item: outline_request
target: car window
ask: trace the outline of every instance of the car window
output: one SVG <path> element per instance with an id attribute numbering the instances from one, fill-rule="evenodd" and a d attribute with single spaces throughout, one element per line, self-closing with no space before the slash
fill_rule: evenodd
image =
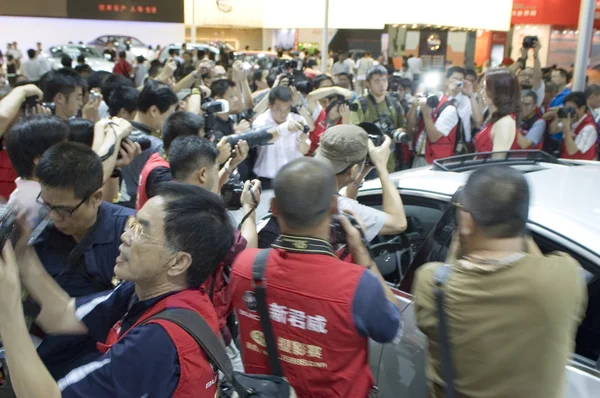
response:
<path id="1" fill-rule="evenodd" d="M 584 319 L 579 327 L 576 337 L 576 344 L 575 353 L 594 362 L 600 358 L 600 275 L 598 275 L 598 264 L 591 264 L 588 260 L 555 242 L 548 238 L 532 232 L 533 238 L 540 249 L 544 254 L 556 251 L 568 253 L 580 263 L 584 269 L 586 279 L 588 283 L 588 304 Z"/>
<path id="2" fill-rule="evenodd" d="M 133 37 L 130 37 L 129 40 L 131 45 L 134 46 L 144 46 L 144 45 L 140 40 Z"/>

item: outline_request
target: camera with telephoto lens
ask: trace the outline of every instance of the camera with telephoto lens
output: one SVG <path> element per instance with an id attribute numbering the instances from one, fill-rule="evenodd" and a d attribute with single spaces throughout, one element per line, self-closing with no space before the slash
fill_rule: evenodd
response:
<path id="1" fill-rule="evenodd" d="M 568 107 L 563 107 L 558 109 L 557 113 L 557 117 L 560 119 L 567 119 L 570 115 L 572 119 L 573 118 L 576 117 L 576 111 L 574 108 Z"/>
<path id="2" fill-rule="evenodd" d="M 522 47 L 525 49 L 529 49 L 534 48 L 536 44 L 539 40 L 537 36 L 526 36 L 523 40 L 523 42 Z"/>
<path id="3" fill-rule="evenodd" d="M 208 97 L 204 99 L 203 98 L 201 108 L 204 113 L 205 121 L 205 128 L 204 128 L 207 138 L 215 134 L 216 118 L 216 114 L 221 114 L 229 112 L 229 105 L 228 101 L 223 99 L 215 100 L 212 98 Z"/>
<path id="4" fill-rule="evenodd" d="M 331 230 L 330 243 L 334 246 L 344 245 L 348 243 L 347 242 L 346 232 L 343 227 L 340 221 L 340 217 L 345 217 L 350 222 L 352 226 L 359 230 L 359 231 L 364 242 L 364 232 L 361 226 L 355 218 L 351 215 L 346 213 L 342 213 L 334 216 L 330 225 Z"/>
<path id="5" fill-rule="evenodd" d="M 270 140 L 273 138 L 273 134 L 268 132 L 273 127 L 260 127 L 262 128 L 253 129 L 243 133 L 227 136 L 227 140 L 233 149 L 237 143 L 242 140 L 247 141 L 249 148 L 251 148 L 268 145 Z"/>
<path id="6" fill-rule="evenodd" d="M 374 146 L 381 146 L 385 141 L 385 137 L 388 136 L 390 137 L 393 143 L 405 143 L 409 142 L 410 138 L 406 132 L 400 129 L 396 129 L 388 133 L 384 133 L 376 124 L 368 122 L 361 122 L 358 126 L 362 128 L 368 133 L 369 139 L 373 142 Z"/>

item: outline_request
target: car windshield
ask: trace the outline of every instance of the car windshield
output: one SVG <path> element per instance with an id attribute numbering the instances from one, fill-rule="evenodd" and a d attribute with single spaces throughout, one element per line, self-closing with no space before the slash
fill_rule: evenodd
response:
<path id="1" fill-rule="evenodd" d="M 71 58 L 76 59 L 79 55 L 83 55 L 87 58 L 102 58 L 99 52 L 95 49 L 90 47 L 80 46 L 64 46 L 60 47 L 54 47 L 50 49 L 51 56 L 55 58 L 60 58 L 66 55 L 70 56 Z"/>

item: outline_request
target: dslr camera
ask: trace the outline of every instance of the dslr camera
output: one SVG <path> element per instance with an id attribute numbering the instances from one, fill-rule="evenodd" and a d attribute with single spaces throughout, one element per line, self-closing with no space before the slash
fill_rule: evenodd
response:
<path id="1" fill-rule="evenodd" d="M 363 230 L 361 226 L 358 222 L 352 215 L 346 213 L 342 213 L 334 216 L 330 225 L 331 229 L 330 243 L 334 246 L 338 246 L 347 244 L 347 239 L 346 232 L 343 227 L 340 221 L 340 217 L 345 217 L 350 222 L 352 226 L 359 230 L 363 242 L 364 242 L 366 246 L 368 242 L 365 241 L 365 235 Z"/>
<path id="2" fill-rule="evenodd" d="M 331 102 L 331 104 L 335 103 L 339 105 L 346 105 L 348 106 L 350 111 L 355 112 L 359 111 L 360 105 L 357 103 L 353 103 L 348 100 L 342 95 L 333 95 L 335 96 L 330 96 L 329 99 Z M 327 107 L 328 111 L 331 108 Z M 335 106 L 331 105 L 329 106 Z"/>
<path id="3" fill-rule="evenodd" d="M 537 36 L 526 36 L 523 40 L 523 42 L 522 47 L 525 49 L 529 49 L 534 48 L 536 44 L 539 40 Z"/>
<path id="4" fill-rule="evenodd" d="M 242 207 L 241 198 L 244 188 L 244 183 L 240 179 L 239 174 L 236 173 L 231 175 L 226 183 L 222 186 L 221 191 L 221 195 L 226 205 L 227 209 L 232 210 L 237 210 Z M 253 186 L 249 189 L 253 190 L 256 188 Z"/>
<path id="5" fill-rule="evenodd" d="M 204 113 L 205 121 L 205 132 L 207 137 L 214 135 L 216 122 L 216 114 L 220 114 L 229 112 L 229 104 L 227 100 L 222 99 L 218 100 L 214 100 L 213 98 L 207 97 L 202 102 L 201 108 Z"/>
<path id="6" fill-rule="evenodd" d="M 557 117 L 560 119 L 567 119 L 570 115 L 572 119 L 573 118 L 576 117 L 576 111 L 574 108 L 568 107 L 563 107 L 558 109 L 557 113 Z"/>
<path id="7" fill-rule="evenodd" d="M 31 115 L 34 108 L 39 104 L 51 111 L 52 115 L 56 115 L 56 107 L 55 103 L 51 102 L 39 102 L 35 96 L 31 96 L 26 98 L 26 99 L 22 105 L 22 109 L 24 110 L 26 115 Z"/>

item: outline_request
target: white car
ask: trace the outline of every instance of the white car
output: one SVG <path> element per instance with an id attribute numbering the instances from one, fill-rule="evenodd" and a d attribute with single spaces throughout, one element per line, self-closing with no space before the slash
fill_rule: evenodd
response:
<path id="1" fill-rule="evenodd" d="M 48 52 L 49 56 L 49 61 L 51 65 L 52 69 L 59 69 L 62 67 L 61 60 L 63 56 L 67 55 L 73 59 L 73 65 L 76 66 L 77 59 L 80 55 L 84 55 L 86 59 L 86 63 L 95 71 L 101 71 L 112 72 L 114 67 L 114 63 L 105 59 L 95 48 L 84 45 L 65 45 L 63 46 L 59 46 L 51 47 Z"/>
<path id="2" fill-rule="evenodd" d="M 127 43 L 130 47 L 130 50 L 135 57 L 142 56 L 148 60 L 153 52 L 148 46 L 135 37 L 118 35 L 103 35 L 89 42 L 88 46 L 94 47 L 98 52 L 102 53 L 107 47 L 108 42 L 114 43 L 116 52 L 124 51 Z"/>

